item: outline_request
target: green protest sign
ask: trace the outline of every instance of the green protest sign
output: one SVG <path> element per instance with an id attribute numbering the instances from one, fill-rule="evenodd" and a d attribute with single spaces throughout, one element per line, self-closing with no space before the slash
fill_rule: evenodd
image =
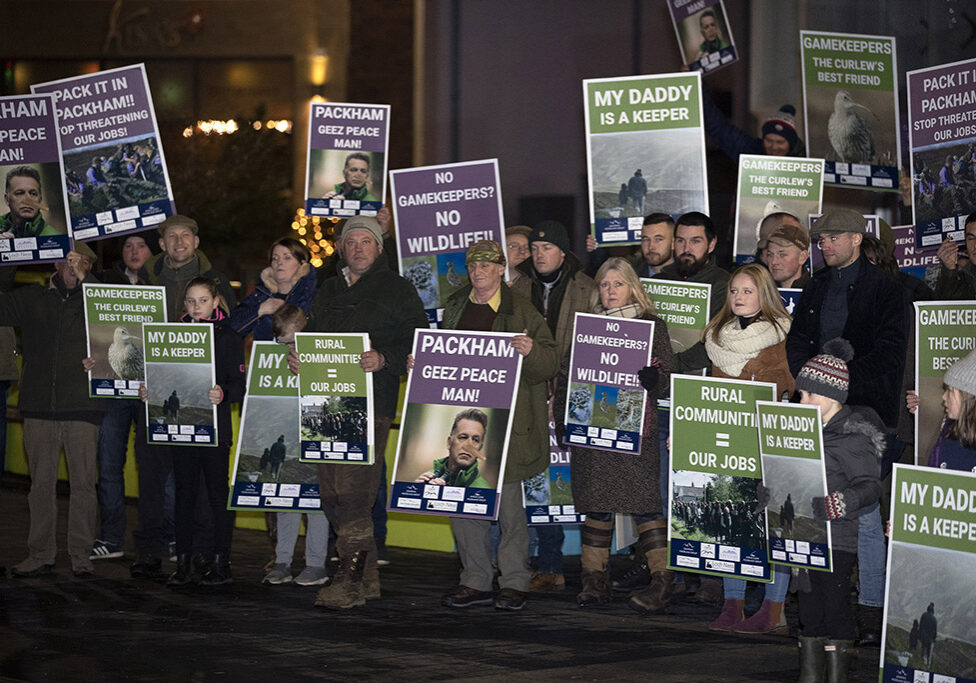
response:
<path id="1" fill-rule="evenodd" d="M 776 385 L 738 380 L 671 375 L 671 455 L 672 477 L 669 512 L 669 567 L 703 573 L 765 581 L 771 579 L 767 559 L 764 511 L 757 512 L 756 483 L 762 476 L 756 417 L 756 401 L 773 401 Z"/>
<path id="2" fill-rule="evenodd" d="M 767 535 L 769 543 L 770 562 L 831 572 L 830 525 L 813 518 L 812 498 L 823 498 L 827 493 L 820 412 L 817 406 L 758 401 L 756 406 L 759 429 L 759 444 L 762 462 L 763 482 L 770 495 L 766 505 Z"/>
<path id="3" fill-rule="evenodd" d="M 142 324 L 150 322 L 166 322 L 165 288 L 157 287 L 83 283 L 88 356 L 96 362 L 89 373 L 89 396 L 129 398 L 137 397 L 139 385 L 145 379 Z"/>
<path id="4" fill-rule="evenodd" d="M 892 477 L 891 525 L 889 544 L 884 626 L 881 654 L 881 681 L 893 683 L 901 681 L 971 681 L 976 667 L 976 640 L 973 633 L 973 613 L 976 605 L 971 580 L 976 570 L 976 475 L 969 472 L 925 468 L 895 464 Z"/>
<path id="5" fill-rule="evenodd" d="M 296 338 L 296 350 L 300 364 L 299 381 L 301 444 L 301 459 L 306 460 L 368 464 L 373 462 L 372 395 L 372 377 L 360 367 L 360 358 L 369 348 L 368 334 L 297 333 Z"/>
<path id="6" fill-rule="evenodd" d="M 162 443 L 215 446 L 217 442 L 216 406 L 209 401 L 209 391 L 216 385 L 213 343 L 213 325 L 198 323 L 145 323 L 143 327 L 147 393 L 147 438 L 150 444 Z"/>
<path id="7" fill-rule="evenodd" d="M 658 279 L 642 279 L 641 284 L 654 303 L 655 313 L 667 323 L 673 351 L 677 353 L 685 350 L 700 341 L 702 332 L 710 320 L 710 305 L 711 285 L 706 283 L 682 282 Z"/>
<path id="8" fill-rule="evenodd" d="M 942 383 L 944 374 L 956 361 L 965 356 L 976 347 L 976 302 L 954 301 L 950 302 L 920 302 L 915 304 L 915 390 L 919 398 L 919 406 L 915 414 L 915 465 L 925 465 L 936 442 L 945 414 L 942 403 Z"/>

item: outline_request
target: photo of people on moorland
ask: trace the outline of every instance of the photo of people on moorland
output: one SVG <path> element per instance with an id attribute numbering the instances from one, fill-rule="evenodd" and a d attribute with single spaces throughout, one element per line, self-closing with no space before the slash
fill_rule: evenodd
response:
<path id="1" fill-rule="evenodd" d="M 367 415 L 365 397 L 335 396 L 306 396 L 301 399 L 301 441 L 309 441 L 359 443 L 366 443 Z"/>
<path id="2" fill-rule="evenodd" d="M 887 625 L 884 644 L 884 665 L 906 666 L 958 679 L 976 680 L 976 603 L 971 586 L 976 560 L 972 554 L 894 541 L 891 548 L 887 600 Z"/>
<path id="3" fill-rule="evenodd" d="M 818 522 L 813 517 L 812 498 L 825 495 L 822 466 L 820 460 L 774 456 L 763 456 L 763 483 L 769 490 L 770 499 L 766 508 L 769 536 L 823 544 L 827 543 L 827 526 L 825 522 Z"/>
<path id="4" fill-rule="evenodd" d="M 248 396 L 245 414 L 242 422 L 236 480 L 255 482 L 317 483 L 316 465 L 299 461 L 300 453 L 299 430 L 294 418 L 299 408 L 298 397 L 258 396 Z"/>
<path id="5" fill-rule="evenodd" d="M 72 217 L 88 215 L 165 199 L 169 197 L 163 164 L 156 137 L 151 135 L 124 139 L 105 145 L 87 147 L 69 152 L 64 157 L 65 175 L 70 213 Z"/>
<path id="6" fill-rule="evenodd" d="M 762 511 L 757 512 L 756 485 L 758 480 L 751 478 L 678 470 L 674 470 L 672 476 L 671 536 L 675 538 L 749 548 L 760 548 L 765 546 L 765 519 Z"/>
<path id="7" fill-rule="evenodd" d="M 150 423 L 172 425 L 215 425 L 214 408 L 208 397 L 208 393 L 213 387 L 212 366 L 208 364 L 192 363 L 146 363 L 146 385 L 148 393 L 148 415 Z"/>
<path id="8" fill-rule="evenodd" d="M 976 209 L 976 139 L 968 139 L 960 141 L 913 150 L 913 176 L 914 214 L 916 223 L 967 215 Z"/>

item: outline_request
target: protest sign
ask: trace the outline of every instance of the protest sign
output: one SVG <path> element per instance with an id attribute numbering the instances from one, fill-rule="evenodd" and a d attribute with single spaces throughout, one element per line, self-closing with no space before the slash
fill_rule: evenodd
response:
<path id="1" fill-rule="evenodd" d="M 733 63 L 738 59 L 733 39 L 722 0 L 706 0 L 702 2 L 691 2 L 687 0 L 668 0 L 667 4 L 675 30 L 684 63 L 693 71 L 710 72 Z"/>
<path id="2" fill-rule="evenodd" d="M 700 341 L 702 332 L 707 325 L 712 314 L 710 307 L 711 285 L 706 283 L 641 278 L 641 285 L 654 303 L 656 315 L 667 323 L 673 353 L 678 353 L 686 350 Z"/>
<path id="3" fill-rule="evenodd" d="M 884 683 L 975 683 L 976 674 L 976 633 L 973 628 L 976 603 L 971 580 L 976 572 L 976 477 L 973 473 L 924 468 L 895 464 L 892 477 L 891 526 L 888 549 L 886 590 L 879 679 Z"/>
<path id="4" fill-rule="evenodd" d="M 640 452 L 640 441 L 643 430 L 646 393 L 636 376 L 639 371 L 651 363 L 654 321 L 576 313 L 570 355 L 569 382 L 564 421 L 566 428 L 565 443 L 613 452 L 633 454 Z"/>
<path id="5" fill-rule="evenodd" d="M 469 284 L 465 258 L 467 249 L 477 241 L 492 240 L 500 243 L 505 251 L 504 222 L 497 159 L 490 159 L 437 166 L 423 167 L 391 171 L 390 176 L 397 232 L 397 244 L 401 274 L 416 287 L 432 327 L 440 327 L 445 301 L 456 291 Z"/>
<path id="6" fill-rule="evenodd" d="M 83 283 L 88 357 L 93 358 L 96 365 L 88 372 L 90 396 L 127 398 L 138 397 L 139 386 L 145 379 L 142 324 L 167 322 L 165 287 L 138 286 Z"/>
<path id="7" fill-rule="evenodd" d="M 482 519 L 496 519 L 523 358 L 511 345 L 514 333 L 419 330 L 415 332 L 413 348 L 414 368 L 409 374 L 390 493 L 389 510 Z"/>
<path id="8" fill-rule="evenodd" d="M 385 181 L 389 132 L 390 106 L 386 105 L 321 102 L 311 102 L 309 106 L 309 132 L 306 163 L 306 190 L 305 211 L 310 216 L 345 217 L 357 215 L 374 216 L 384 204 L 386 190 Z"/>
<path id="9" fill-rule="evenodd" d="M 374 463 L 373 394 L 372 374 L 364 371 L 360 365 L 360 358 L 370 347 L 369 336 L 364 333 L 299 333 L 295 335 L 297 356 L 300 363 L 299 379 L 300 415 L 300 457 L 301 461 L 334 462 L 368 465 Z"/>
<path id="10" fill-rule="evenodd" d="M 93 240 L 146 229 L 156 225 L 174 212 L 173 197 L 144 65 L 138 64 L 30 86 L 33 93 L 52 93 L 56 103 L 64 168 L 68 190 L 68 205 L 74 240 Z"/>
<path id="11" fill-rule="evenodd" d="M 767 557 L 765 511 L 757 512 L 756 484 L 762 477 L 756 417 L 756 402 L 774 400 L 775 384 L 679 375 L 671 375 L 671 465 L 672 469 L 669 511 L 669 567 L 679 570 L 768 582 L 771 578 Z"/>
<path id="12" fill-rule="evenodd" d="M 700 76 L 698 72 L 583 80 L 583 86 L 591 231 L 599 245 L 639 244 L 644 215 L 655 210 L 677 215 L 692 211 L 708 212 L 708 200 Z"/>
<path id="13" fill-rule="evenodd" d="M 796 288 L 779 288 L 778 291 L 780 295 L 782 303 L 791 317 L 795 317 L 796 308 L 803 290 Z"/>
<path id="14" fill-rule="evenodd" d="M 550 465 L 546 470 L 522 482 L 523 492 L 523 503 L 526 513 L 527 523 L 531 526 L 563 524 L 579 524 L 583 522 L 585 515 L 577 513 L 573 502 L 571 482 L 571 454 L 568 448 L 560 443 L 555 432 L 554 422 L 549 422 Z"/>
<path id="15" fill-rule="evenodd" d="M 945 416 L 942 400 L 944 374 L 955 362 L 976 348 L 976 302 L 953 301 L 949 302 L 915 302 L 915 390 L 919 398 L 919 405 L 915 415 L 915 465 L 927 465 Z"/>
<path id="16" fill-rule="evenodd" d="M 948 238 L 962 243 L 966 216 L 976 210 L 976 89 L 976 58 L 964 61 L 912 71 L 906 73 L 909 117 L 909 146 L 911 150 L 911 165 L 913 200 L 912 204 L 916 243 L 920 247 L 936 246 Z"/>
<path id="17" fill-rule="evenodd" d="M 832 571 L 830 544 L 831 532 L 829 523 L 815 520 L 811 501 L 815 497 L 824 498 L 827 494 L 820 407 L 788 403 L 756 401 L 763 483 L 770 493 L 766 507 L 766 529 L 771 563 L 824 571 Z"/>
<path id="18" fill-rule="evenodd" d="M 212 325 L 196 323 L 148 323 L 143 323 L 143 348 L 145 352 L 145 371 L 148 396 L 146 403 L 147 439 L 150 444 L 163 444 L 205 446 L 216 446 L 218 442 L 217 427 L 217 408 L 209 400 L 208 393 L 216 384 Z"/>
<path id="19" fill-rule="evenodd" d="M 4 192 L 0 199 L 0 264 L 36 263 L 63 260 L 70 248 L 70 221 L 67 215 L 67 196 L 54 99 L 48 95 L 0 97 L 0 179 L 4 184 Z"/>
<path id="20" fill-rule="evenodd" d="M 239 433 L 231 475 L 229 508 L 241 510 L 319 511 L 321 506 L 318 487 L 316 465 L 299 461 L 300 434 L 297 417 L 299 413 L 298 376 L 291 372 L 287 363 L 288 347 L 274 342 L 255 341 L 252 347 L 247 379 L 247 389 L 242 407 Z"/>
<path id="21" fill-rule="evenodd" d="M 894 248 L 893 255 L 900 270 L 908 274 L 923 280 L 926 280 L 926 269 L 935 266 L 939 266 L 938 253 L 938 245 L 927 247 L 918 247 L 915 238 L 915 230 L 913 224 L 905 226 L 892 226 L 892 231 L 894 235 Z"/>
<path id="22" fill-rule="evenodd" d="M 742 154 L 739 158 L 739 162 L 734 243 L 734 255 L 738 264 L 753 261 L 761 235 L 762 224 L 765 218 L 773 214 L 783 212 L 791 214 L 799 219 L 810 214 L 820 214 L 824 159 L 800 158 Z"/>
<path id="23" fill-rule="evenodd" d="M 824 261 L 822 252 L 816 242 L 811 242 L 810 255 L 810 266 L 811 272 L 815 272 L 826 265 Z M 872 214 L 862 214 L 866 222 L 866 227 L 865 234 L 871 235 L 880 239 L 880 216 Z M 808 215 L 808 224 L 811 228 L 816 220 L 822 215 L 817 213 Z"/>
<path id="24" fill-rule="evenodd" d="M 806 144 L 809 156 L 825 158 L 824 182 L 869 190 L 898 191 L 901 157 L 895 41 L 893 37 L 807 31 L 800 31 Z"/>

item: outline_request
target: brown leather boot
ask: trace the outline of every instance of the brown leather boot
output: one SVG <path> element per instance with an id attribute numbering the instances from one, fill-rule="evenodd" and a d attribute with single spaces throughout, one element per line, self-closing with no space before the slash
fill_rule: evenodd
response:
<path id="1" fill-rule="evenodd" d="M 582 589 L 577 596 L 577 602 L 580 607 L 587 607 L 605 605 L 611 601 L 612 597 L 612 591 L 609 577 L 605 571 L 601 572 L 590 571 L 586 572 L 582 575 Z"/>
<path id="2" fill-rule="evenodd" d="M 608 604 L 612 598 L 611 584 L 607 571 L 613 527 L 613 520 L 606 521 L 596 520 L 588 516 L 581 531 L 581 549 L 582 589 L 577 596 L 577 602 L 580 607 Z"/>
<path id="3" fill-rule="evenodd" d="M 345 609 L 365 605 L 366 598 L 363 574 L 366 560 L 368 554 L 366 550 L 360 550 L 348 555 L 340 556 L 340 564 L 333 582 L 318 591 L 314 605 L 330 609 Z"/>
<path id="4" fill-rule="evenodd" d="M 629 605 L 633 610 L 641 614 L 646 614 L 664 612 L 669 605 L 673 586 L 674 573 L 667 569 L 668 552 L 667 547 L 667 519 L 659 519 L 637 525 L 639 545 L 646 555 L 651 575 L 651 583 L 646 587 L 631 594 Z"/>

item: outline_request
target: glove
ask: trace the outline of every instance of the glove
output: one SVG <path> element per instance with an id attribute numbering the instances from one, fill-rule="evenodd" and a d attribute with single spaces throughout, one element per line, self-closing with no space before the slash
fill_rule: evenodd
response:
<path id="1" fill-rule="evenodd" d="M 658 368 L 651 365 L 640 370 L 637 375 L 641 386 L 648 392 L 656 391 L 659 374 Z"/>
<path id="2" fill-rule="evenodd" d="M 757 503 L 754 509 L 754 514 L 760 514 L 767 506 L 771 497 L 771 491 L 768 487 L 764 486 L 761 480 L 757 481 L 756 490 Z"/>
<path id="3" fill-rule="evenodd" d="M 835 520 L 846 516 L 846 504 L 844 500 L 844 494 L 840 492 L 833 492 L 824 497 L 813 497 L 812 503 L 814 518 L 818 521 Z"/>

